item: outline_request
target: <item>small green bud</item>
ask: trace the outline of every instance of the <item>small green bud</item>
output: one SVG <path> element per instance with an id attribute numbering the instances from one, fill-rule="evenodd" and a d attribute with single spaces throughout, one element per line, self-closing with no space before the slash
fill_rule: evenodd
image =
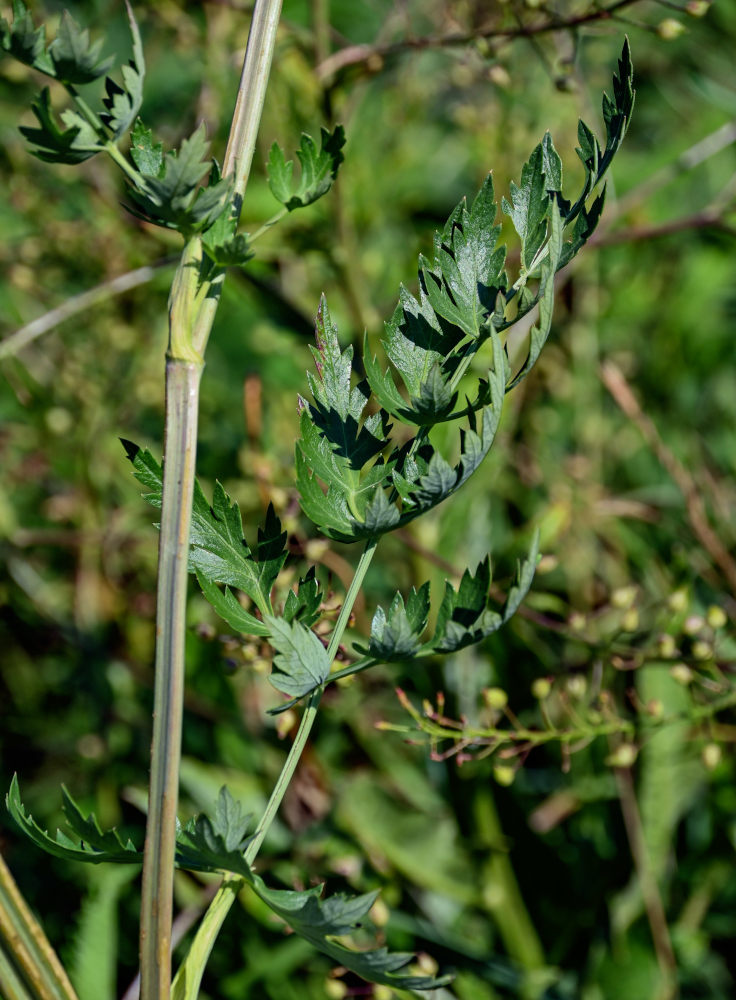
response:
<path id="1" fill-rule="evenodd" d="M 325 996 L 330 1000 L 343 1000 L 343 998 L 347 996 L 348 988 L 346 984 L 340 980 L 336 979 L 328 979 L 325 983 Z"/>
<path id="2" fill-rule="evenodd" d="M 374 1000 L 391 1000 L 395 995 L 393 991 L 388 987 L 382 984 L 378 984 L 373 987 L 373 994 Z"/>
<path id="3" fill-rule="evenodd" d="M 513 782 L 516 775 L 516 770 L 513 766 L 499 764 L 494 766 L 493 771 L 493 775 L 496 782 L 503 787 L 509 787 Z"/>
<path id="4" fill-rule="evenodd" d="M 622 609 L 631 607 L 637 595 L 637 588 L 632 585 L 617 588 L 611 595 L 611 602 L 614 607 Z"/>
<path id="5" fill-rule="evenodd" d="M 684 588 L 680 588 L 672 593 L 668 600 L 668 605 L 671 611 L 677 613 L 685 611 L 688 605 L 689 599 L 688 591 Z"/>
<path id="6" fill-rule="evenodd" d="M 621 623 L 622 630 L 628 632 L 633 632 L 637 630 L 639 626 L 639 613 L 637 608 L 633 607 L 628 609 L 622 618 Z"/>
<path id="7" fill-rule="evenodd" d="M 656 698 L 652 698 L 646 703 L 645 710 L 653 719 L 662 719 L 664 712 L 664 706 L 661 700 Z"/>
<path id="8" fill-rule="evenodd" d="M 547 678 L 538 678 L 532 683 L 531 690 L 532 694 L 536 699 L 541 700 L 545 699 L 550 693 L 552 686 L 551 681 Z"/>
<path id="9" fill-rule="evenodd" d="M 685 30 L 684 25 L 679 21 L 673 18 L 666 18 L 660 22 L 657 27 L 657 31 L 659 35 L 663 40 L 668 41 L 674 40 L 682 34 Z"/>
<path id="10" fill-rule="evenodd" d="M 584 630 L 586 626 L 586 616 L 580 612 L 574 612 L 569 616 L 568 623 L 570 629 L 577 632 Z"/>
<path id="11" fill-rule="evenodd" d="M 726 614 L 720 606 L 713 605 L 708 608 L 706 615 L 707 624 L 714 629 L 718 629 L 722 628 L 726 625 L 728 620 Z"/>
<path id="12" fill-rule="evenodd" d="M 638 753 L 637 747 L 630 743 L 621 743 L 615 750 L 605 761 L 610 766 L 624 768 L 631 767 L 636 760 Z"/>
<path id="13" fill-rule="evenodd" d="M 552 554 L 545 554 L 540 559 L 537 565 L 536 571 L 537 575 L 548 573 L 556 569 L 559 564 L 558 558 Z"/>
<path id="14" fill-rule="evenodd" d="M 671 668 L 669 672 L 671 677 L 684 686 L 689 685 L 693 680 L 695 675 L 691 668 L 686 663 L 678 663 Z"/>
<path id="15" fill-rule="evenodd" d="M 587 679 L 581 674 L 574 674 L 569 677 L 566 682 L 566 689 L 570 696 L 577 699 L 582 698 L 585 696 L 587 689 Z"/>
<path id="16" fill-rule="evenodd" d="M 503 709 L 508 703 L 508 694 L 501 688 L 497 687 L 494 687 L 483 690 L 483 697 L 486 704 L 489 708 L 496 709 Z"/>
<path id="17" fill-rule="evenodd" d="M 692 653 L 694 658 L 699 661 L 705 661 L 711 659 L 713 654 L 713 649 L 710 643 L 703 640 L 696 640 L 692 646 Z"/>
<path id="18" fill-rule="evenodd" d="M 437 961 L 430 955 L 424 952 L 420 952 L 417 956 L 416 965 L 422 974 L 428 976 L 435 976 L 439 969 Z"/>
<path id="19" fill-rule="evenodd" d="M 688 635 L 696 635 L 705 627 L 705 619 L 700 615 L 689 615 L 683 625 L 683 632 Z"/>
<path id="20" fill-rule="evenodd" d="M 710 5 L 709 0 L 689 0 L 684 9 L 691 17 L 703 17 L 708 12 Z"/>
<path id="21" fill-rule="evenodd" d="M 369 915 L 376 927 L 384 927 L 388 923 L 390 916 L 390 912 L 385 902 L 379 897 L 369 911 Z"/>
<path id="22" fill-rule="evenodd" d="M 718 765 L 722 758 L 722 752 L 721 747 L 717 744 L 712 742 L 707 744 L 703 747 L 701 755 L 703 763 L 708 770 L 714 770 Z"/>
<path id="23" fill-rule="evenodd" d="M 666 634 L 661 634 L 657 643 L 657 653 L 661 658 L 666 659 L 672 658 L 676 653 L 677 649 L 675 641 L 673 636 Z"/>

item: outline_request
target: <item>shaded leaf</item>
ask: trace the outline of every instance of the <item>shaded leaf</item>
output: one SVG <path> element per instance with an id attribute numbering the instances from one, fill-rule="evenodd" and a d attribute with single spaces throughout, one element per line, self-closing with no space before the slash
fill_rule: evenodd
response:
<path id="1" fill-rule="evenodd" d="M 134 215 L 160 226 L 176 229 L 186 235 L 207 229 L 225 209 L 230 195 L 232 181 L 228 178 L 219 180 L 205 188 L 199 186 L 203 176 L 211 170 L 212 162 L 205 158 L 208 150 L 205 128 L 202 123 L 189 138 L 183 140 L 180 149 L 166 153 L 155 172 L 149 173 L 142 171 L 135 187 L 129 186 L 127 190 L 133 204 L 129 207 Z"/>
<path id="2" fill-rule="evenodd" d="M 123 81 L 122 87 L 108 76 L 105 81 L 106 96 L 102 99 L 107 112 L 100 114 L 101 120 L 110 130 L 114 139 L 118 139 L 126 133 L 136 118 L 142 102 L 145 71 L 145 64 L 142 44 L 139 29 L 129 2 L 126 0 L 126 8 L 133 44 L 133 58 L 120 68 Z"/>
<path id="3" fill-rule="evenodd" d="M 520 187 L 512 181 L 510 185 L 510 200 L 502 198 L 502 209 L 510 217 L 522 243 L 522 265 L 524 270 L 530 268 L 544 240 L 546 232 L 546 218 L 550 200 L 548 195 L 544 167 L 543 147 L 539 143 L 522 169 Z"/>
<path id="4" fill-rule="evenodd" d="M 387 616 L 382 607 L 378 606 L 372 622 L 368 654 L 378 660 L 385 662 L 408 659 L 418 652 L 421 647 L 420 637 L 426 626 L 429 609 L 429 583 L 424 583 L 417 593 L 413 587 L 405 604 L 402 595 L 396 592 Z"/>
<path id="5" fill-rule="evenodd" d="M 66 819 L 77 839 L 73 839 L 58 829 L 55 838 L 37 824 L 30 813 L 26 812 L 21 800 L 17 776 L 14 775 L 6 800 L 7 809 L 17 824 L 32 841 L 48 853 L 63 859 L 95 863 L 106 861 L 118 863 L 141 863 L 143 855 L 134 846 L 130 840 L 124 841 L 114 829 L 103 833 L 93 813 L 85 817 L 66 789 L 62 787 L 63 807 Z"/>
<path id="6" fill-rule="evenodd" d="M 298 588 L 296 593 L 292 590 L 288 590 L 283 612 L 283 618 L 288 622 L 301 621 L 306 627 L 310 627 L 320 618 L 320 607 L 324 596 L 319 582 L 316 578 L 314 567 L 310 567 L 305 577 L 299 581 Z"/>
<path id="7" fill-rule="evenodd" d="M 62 112 L 62 119 L 70 126 L 65 129 L 60 128 L 56 121 L 51 104 L 49 88 L 45 88 L 31 107 L 39 123 L 39 128 L 20 127 L 20 131 L 34 148 L 30 151 L 40 159 L 51 163 L 75 164 L 84 162 L 101 149 L 101 141 L 89 124 L 78 114 L 70 110 Z"/>
<path id="8" fill-rule="evenodd" d="M 264 527 L 259 530 L 255 554 L 251 552 L 243 535 L 242 521 L 238 504 L 232 501 L 218 481 L 215 485 L 212 506 L 208 503 L 199 484 L 195 480 L 190 538 L 189 570 L 208 582 L 228 584 L 241 590 L 253 600 L 262 612 L 271 611 L 270 592 L 286 558 L 285 546 L 286 536 L 271 504 L 268 509 Z M 160 507 L 163 487 L 161 467 L 147 449 L 142 449 L 130 442 L 123 442 L 137 478 L 150 492 L 142 496 L 153 506 Z M 221 596 L 217 605 L 234 611 L 232 602 Z"/>
<path id="9" fill-rule="evenodd" d="M 405 967 L 415 956 L 410 953 L 391 953 L 385 948 L 359 952 L 332 939 L 351 933 L 368 913 L 377 898 L 377 893 L 373 892 L 357 896 L 337 894 L 321 899 L 322 886 L 302 891 L 270 889 L 258 876 L 253 876 L 253 887 L 258 896 L 297 933 L 338 964 L 370 982 L 382 984 L 399 989 L 430 990 L 448 983 L 452 977 L 446 976 L 433 978 L 429 977 L 399 974 L 399 970 Z"/>
<path id="10" fill-rule="evenodd" d="M 202 813 L 188 822 L 185 827 L 179 829 L 177 839 L 177 863 L 179 867 L 197 871 L 230 872 L 241 875 L 250 881 L 252 876 L 250 867 L 245 860 L 243 854 L 252 837 L 246 837 L 246 832 L 252 821 L 252 816 L 243 814 L 241 804 L 235 801 L 227 788 L 223 786 L 220 790 L 213 819 Z"/>
<path id="11" fill-rule="evenodd" d="M 101 59 L 100 54 L 103 43 L 102 39 L 91 42 L 88 29 L 80 27 L 68 11 L 64 9 L 55 39 L 48 45 L 48 53 L 54 68 L 54 74 L 61 82 L 71 85 L 82 85 L 93 81 L 106 73 L 114 61 L 112 57 Z"/>
<path id="12" fill-rule="evenodd" d="M 49 76 L 56 76 L 54 65 L 46 49 L 46 36 L 45 25 L 35 26 L 26 5 L 20 0 L 12 0 L 13 20 L 12 25 L 4 18 L 0 18 L 0 44 L 5 51 L 19 61 Z"/>

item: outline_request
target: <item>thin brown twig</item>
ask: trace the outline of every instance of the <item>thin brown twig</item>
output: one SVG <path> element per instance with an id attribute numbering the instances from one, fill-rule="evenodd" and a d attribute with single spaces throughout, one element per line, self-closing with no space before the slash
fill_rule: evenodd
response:
<path id="1" fill-rule="evenodd" d="M 621 10 L 643 0 L 618 0 L 606 7 L 596 8 L 570 18 L 552 18 L 536 23 L 504 28 L 492 26 L 465 32 L 454 32 L 443 35 L 409 37 L 392 43 L 373 45 L 349 45 L 334 53 L 317 67 L 318 78 L 326 79 L 349 67 L 378 61 L 407 52 L 461 46 L 481 39 L 506 38 L 530 38 L 540 34 L 564 30 L 571 30 L 590 23 L 611 19 Z"/>
<path id="2" fill-rule="evenodd" d="M 736 236 L 736 227 L 727 223 L 721 215 L 709 209 L 656 225 L 631 228 L 614 232 L 603 233 L 599 236 L 593 236 L 588 244 L 593 247 L 599 247 L 652 240 L 676 234 L 684 231 L 709 229 L 725 233 L 732 236 Z"/>
<path id="3" fill-rule="evenodd" d="M 642 410 L 622 371 L 612 361 L 607 361 L 600 367 L 600 378 L 622 411 L 635 425 L 663 467 L 668 473 L 683 495 L 689 522 L 695 535 L 714 563 L 721 572 L 736 596 L 736 562 L 717 535 L 710 522 L 702 495 L 694 478 L 663 441 L 655 424 Z"/>
<path id="4" fill-rule="evenodd" d="M 631 769 L 618 767 L 614 769 L 626 834 L 639 883 L 656 955 L 662 976 L 662 989 L 657 1000 L 673 1000 L 677 995 L 677 966 L 661 895 L 649 863 Z"/>
<path id="5" fill-rule="evenodd" d="M 161 260 L 115 277 L 66 300 L 65 302 L 10 334 L 0 342 L 0 360 L 14 355 L 34 340 L 72 317 L 93 307 L 113 296 L 120 295 L 152 280 L 162 268 L 177 261 L 180 255 L 164 257 Z"/>

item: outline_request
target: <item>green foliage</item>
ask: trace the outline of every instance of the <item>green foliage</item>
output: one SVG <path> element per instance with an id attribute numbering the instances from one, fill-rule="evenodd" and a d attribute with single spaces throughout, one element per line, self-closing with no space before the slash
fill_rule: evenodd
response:
<path id="1" fill-rule="evenodd" d="M 121 67 L 123 87 L 107 76 L 105 82 L 106 95 L 102 100 L 107 111 L 100 116 L 103 123 L 112 134 L 113 139 L 117 140 L 127 133 L 136 118 L 142 102 L 145 73 L 145 63 L 140 33 L 129 2 L 125 0 L 133 44 L 133 58 Z M 135 136 L 130 139 L 135 143 Z"/>
<path id="2" fill-rule="evenodd" d="M 237 588 L 247 594 L 264 615 L 271 610 L 271 591 L 286 558 L 285 546 L 286 536 L 272 506 L 268 508 L 265 524 L 258 532 L 257 546 L 252 552 L 245 541 L 238 503 L 232 502 L 218 481 L 215 486 L 212 506 L 208 503 L 200 486 L 196 483 L 193 504 L 189 567 L 191 572 L 196 572 L 200 580 L 210 584 L 224 583 Z M 127 454 L 133 465 L 135 477 L 150 491 L 143 496 L 151 505 L 160 508 L 163 488 L 162 469 L 147 449 L 141 449 L 130 442 L 123 441 Z M 232 606 L 226 590 L 222 606 Z"/>
<path id="3" fill-rule="evenodd" d="M 22 0 L 13 0 L 13 23 L 9 24 L 4 18 L 0 20 L 0 41 L 2 48 L 15 58 L 44 74 L 55 78 L 67 86 L 84 84 L 94 81 L 108 71 L 113 62 L 112 58 L 100 59 L 100 52 L 104 42 L 103 38 L 91 43 L 89 30 L 80 27 L 68 11 L 63 12 L 56 38 L 47 47 L 45 26 L 35 27 L 30 13 Z"/>
<path id="4" fill-rule="evenodd" d="M 6 800 L 7 807 L 12 817 L 28 837 L 41 848 L 58 858 L 95 863 L 105 862 L 126 863 L 139 863 L 142 857 L 130 840 L 124 841 L 115 830 L 102 831 L 93 813 L 86 818 L 66 789 L 62 787 L 63 809 L 68 824 L 78 839 L 74 840 L 58 829 L 55 838 L 42 829 L 26 811 L 21 800 L 17 777 L 14 775 Z"/>
<path id="5" fill-rule="evenodd" d="M 226 208 L 231 187 L 229 179 L 220 179 L 205 188 L 200 187 L 200 181 L 212 168 L 212 162 L 205 158 L 208 150 L 204 124 L 201 124 L 188 139 L 184 139 L 179 150 L 171 150 L 160 159 L 150 135 L 143 127 L 138 131 L 135 158 L 140 171 L 134 185 L 128 186 L 128 195 L 132 202 L 130 209 L 134 215 L 159 226 L 176 229 L 186 235 L 207 229 Z M 153 168 L 152 172 L 141 170 L 141 162 Z"/>
<path id="6" fill-rule="evenodd" d="M 139 117 L 135 122 L 131 134 L 130 156 L 137 168 L 142 174 L 154 177 L 161 177 L 164 171 L 164 156 L 162 143 L 155 141 L 151 129 L 147 128 Z"/>
<path id="7" fill-rule="evenodd" d="M 54 117 L 49 89 L 45 87 L 31 107 L 39 123 L 39 128 L 21 127 L 20 131 L 29 142 L 35 147 L 32 151 L 39 159 L 54 163 L 75 164 L 83 162 L 98 152 L 100 147 L 97 133 L 80 115 L 68 109 L 62 112 L 61 118 L 68 128 L 60 128 Z"/>
<path id="8" fill-rule="evenodd" d="M 313 203 L 327 193 L 335 180 L 339 166 L 343 159 L 342 149 L 345 143 L 345 134 L 342 126 L 338 125 L 331 133 L 325 128 L 321 129 L 319 151 L 311 136 L 303 132 L 297 154 L 301 167 L 301 174 L 298 185 L 294 188 L 293 177 L 293 160 L 287 161 L 281 148 L 275 142 L 271 148 L 268 165 L 269 185 L 272 194 L 289 212 Z"/>
<path id="9" fill-rule="evenodd" d="M 89 31 L 80 27 L 66 9 L 62 14 L 57 35 L 47 49 L 54 70 L 53 74 L 59 81 L 68 86 L 89 83 L 104 75 L 112 65 L 113 58 L 100 59 L 101 48 L 104 43 L 103 38 L 91 43 Z"/>
<path id="10" fill-rule="evenodd" d="M 291 622 L 268 615 L 266 619 L 270 635 L 269 640 L 274 648 L 273 671 L 270 678 L 272 684 L 279 690 L 292 697 L 300 697 L 317 688 L 327 680 L 330 670 L 330 661 L 326 650 L 315 633 L 300 621 Z"/>
<path id="11" fill-rule="evenodd" d="M 19 61 L 28 65 L 50 76 L 55 75 L 53 62 L 46 49 L 46 33 L 44 24 L 36 28 L 30 13 L 22 0 L 12 0 L 13 20 L 12 25 L 4 18 L 0 19 L 0 41 L 3 49 Z"/>
<path id="12" fill-rule="evenodd" d="M 220 791 L 213 816 L 198 814 L 178 830 L 176 860 L 178 866 L 191 871 L 231 873 L 245 879 L 259 898 L 294 931 L 338 963 L 370 981 L 392 985 L 399 989 L 433 989 L 448 982 L 450 977 L 407 976 L 396 974 L 415 957 L 410 953 L 391 953 L 385 948 L 369 951 L 355 951 L 332 939 L 352 933 L 375 902 L 376 892 L 351 897 L 341 893 L 321 899 L 323 886 L 303 891 L 272 889 L 251 868 L 243 855 L 252 837 L 245 836 L 252 819 L 224 786 Z M 36 844 L 57 857 L 93 862 L 141 863 L 142 855 L 130 842 L 124 843 L 115 830 L 103 832 L 93 814 L 85 818 L 65 789 L 63 809 L 70 827 L 79 840 L 73 840 L 59 830 L 54 839 L 38 826 L 22 805 L 17 780 L 14 776 L 6 801 L 14 819 Z"/>
<path id="13" fill-rule="evenodd" d="M 142 103 L 145 66 L 140 33 L 131 8 L 126 0 L 126 6 L 133 45 L 133 58 L 121 68 L 122 86 L 108 75 L 105 80 L 105 95 L 99 117 L 81 103 L 78 111 L 68 108 L 60 114 L 66 129 L 61 129 L 55 119 L 51 106 L 49 90 L 45 87 L 32 107 L 39 123 L 39 128 L 21 127 L 21 132 L 34 147 L 34 155 L 49 162 L 72 164 L 82 162 L 102 150 L 109 139 L 118 140 L 128 131 Z M 21 0 L 15 0 L 13 25 L 0 20 L 0 40 L 4 49 L 18 60 L 61 82 L 76 101 L 78 96 L 74 87 L 92 82 L 107 73 L 113 62 L 113 58 L 99 59 L 104 39 L 91 42 L 88 30 L 81 28 L 67 11 L 63 12 L 56 37 L 46 49 L 44 25 L 35 29 L 30 14 Z"/>

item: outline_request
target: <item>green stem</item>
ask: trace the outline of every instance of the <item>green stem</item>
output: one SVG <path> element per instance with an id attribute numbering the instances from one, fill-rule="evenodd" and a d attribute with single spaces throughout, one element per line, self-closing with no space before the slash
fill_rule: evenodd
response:
<path id="1" fill-rule="evenodd" d="M 255 147 L 276 38 L 276 34 L 281 11 L 282 0 L 257 0 L 254 8 L 232 125 L 223 163 L 223 176 L 233 176 L 233 217 L 239 219 Z M 203 354 L 221 295 L 224 274 L 213 279 L 212 287 L 200 310 L 193 332 L 193 344 L 196 350 Z"/>
<path id="2" fill-rule="evenodd" d="M 208 909 L 185 959 L 178 971 L 172 987 L 171 1000 L 196 1000 L 205 966 L 224 921 L 239 892 L 246 884 L 245 879 L 227 874 Z M 244 856 L 248 864 L 252 865 L 276 815 L 308 739 L 316 717 L 322 689 L 318 688 L 310 695 L 295 738 L 260 822 L 256 835 L 249 845 Z M 337 652 L 365 576 L 374 554 L 378 539 L 372 537 L 367 543 L 356 570 L 328 644 L 328 656 L 332 661 Z"/>
<path id="3" fill-rule="evenodd" d="M 111 158 L 134 185 L 138 186 L 140 182 L 141 178 L 139 173 L 126 158 L 114 142 L 110 140 L 105 143 L 105 150 Z"/>
<path id="4" fill-rule="evenodd" d="M 29 996 L 24 983 L 29 987 L 32 1000 L 77 1000 L 76 994 L 56 954 L 42 928 L 29 909 L 1 855 L 0 857 L 0 986 L 4 1000 L 24 999 Z"/>
<path id="5" fill-rule="evenodd" d="M 198 408 L 196 403 L 203 364 L 169 356 L 166 368 L 166 405 L 162 502 L 159 549 L 156 633 L 156 665 L 154 691 L 154 716 L 148 813 L 144 854 L 140 936 L 141 970 L 141 1000 L 168 1000 L 171 980 L 171 935 L 177 806 L 183 706 L 189 537 L 195 470 Z"/>
<path id="6" fill-rule="evenodd" d="M 163 491 L 161 516 L 152 764 L 142 888 L 140 939 L 141 975 L 141 1000 L 169 1000 L 171 991 L 171 935 L 176 825 L 183 700 L 187 570 L 196 449 L 199 383 L 203 366 L 203 355 L 219 302 L 224 273 L 210 283 L 203 303 L 199 284 L 201 241 L 196 236 L 186 244 L 172 287 L 169 306 L 170 334 L 166 381 L 166 413 Z M 243 73 L 222 174 L 235 176 L 233 217 L 239 217 L 261 115 L 282 0 L 257 0 L 253 13 Z"/>
<path id="7" fill-rule="evenodd" d="M 1 941 L 0 944 L 0 995 L 5 1000 L 37 1000 L 28 991 L 19 976 L 11 961 L 5 953 Z"/>
<path id="8" fill-rule="evenodd" d="M 279 222 L 288 212 L 287 208 L 283 208 L 259 227 L 253 234 L 249 234 L 248 239 L 249 243 L 252 243 L 258 239 L 273 226 Z"/>
<path id="9" fill-rule="evenodd" d="M 73 85 L 65 85 L 67 91 L 84 117 L 101 138 L 104 136 L 102 123 L 99 117 L 79 94 Z"/>

